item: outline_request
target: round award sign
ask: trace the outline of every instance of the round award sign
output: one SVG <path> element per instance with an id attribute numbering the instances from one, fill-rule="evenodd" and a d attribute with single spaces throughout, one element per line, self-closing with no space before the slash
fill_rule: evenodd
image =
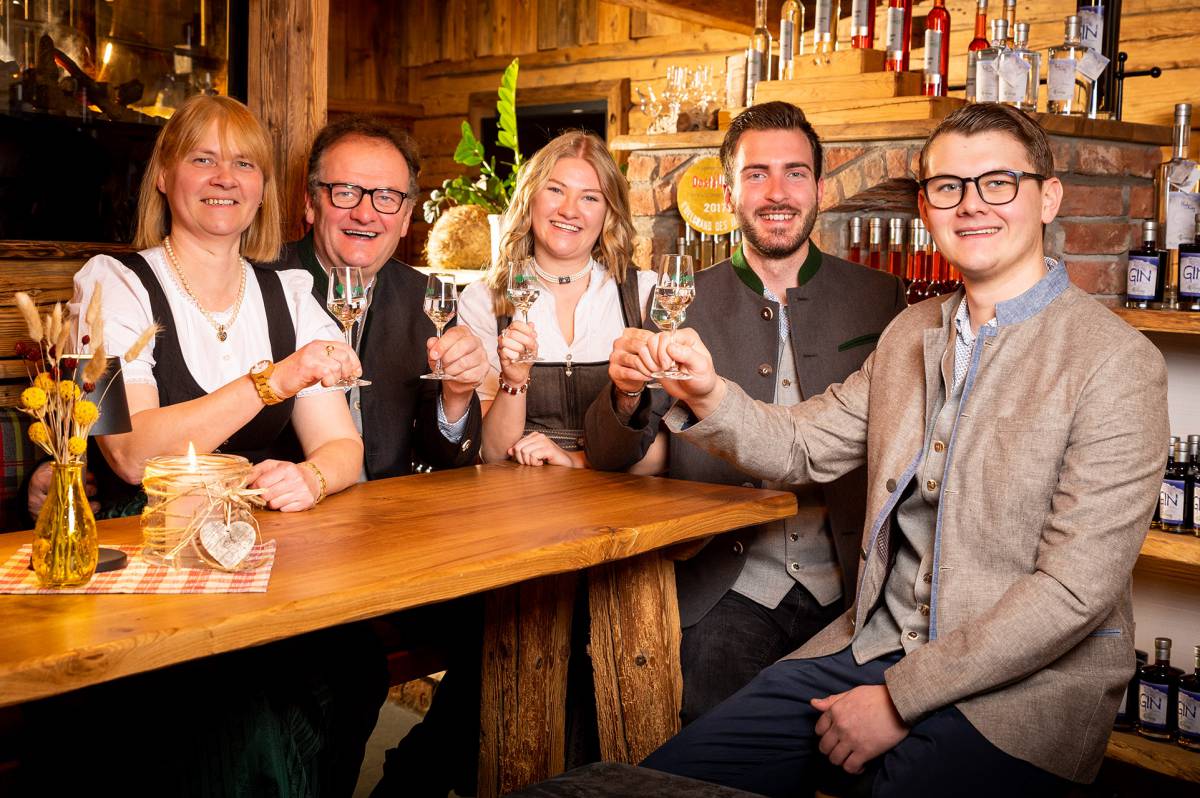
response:
<path id="1" fill-rule="evenodd" d="M 722 235 L 728 233 L 737 226 L 735 218 L 726 205 L 724 196 L 725 180 L 719 159 L 713 155 L 696 160 L 684 171 L 677 182 L 677 203 L 681 216 L 690 227 L 700 233 L 711 235 Z"/>

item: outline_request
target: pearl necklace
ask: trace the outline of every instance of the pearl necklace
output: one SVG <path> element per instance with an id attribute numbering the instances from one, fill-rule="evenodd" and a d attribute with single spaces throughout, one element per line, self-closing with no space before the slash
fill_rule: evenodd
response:
<path id="1" fill-rule="evenodd" d="M 580 271 L 573 274 L 564 276 L 553 275 L 545 271 L 533 260 L 533 265 L 535 273 L 547 284 L 568 284 L 580 279 L 587 275 L 592 270 L 592 264 L 590 258 L 588 262 Z"/>
<path id="2" fill-rule="evenodd" d="M 225 342 L 228 337 L 228 328 L 232 327 L 238 315 L 244 296 L 246 284 L 246 261 L 239 256 L 241 266 L 239 291 L 227 322 L 223 324 L 217 322 L 209 312 L 202 306 L 191 287 L 183 271 L 172 246 L 169 236 L 163 238 L 163 247 L 178 279 L 188 298 L 215 330 L 218 342 Z"/>

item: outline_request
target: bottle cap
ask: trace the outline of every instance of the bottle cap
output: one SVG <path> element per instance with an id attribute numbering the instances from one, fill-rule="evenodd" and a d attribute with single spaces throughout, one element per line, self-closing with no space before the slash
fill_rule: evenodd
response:
<path id="1" fill-rule="evenodd" d="M 1009 7 L 1015 7 L 1017 3 L 1016 0 L 1005 0 L 1004 4 L 1006 8 Z"/>
<path id="2" fill-rule="evenodd" d="M 1189 448 L 1187 444 L 1182 442 L 1175 445 L 1175 459 L 1177 463 L 1189 463 L 1190 457 Z"/>
<path id="3" fill-rule="evenodd" d="M 1008 35 L 1008 21 L 1002 17 L 991 20 L 992 37 L 992 41 L 999 41 L 1007 39 Z"/>
<path id="4" fill-rule="evenodd" d="M 1200 443 L 1200 434 L 1188 434 L 1187 439 L 1189 445 L 1193 443 Z"/>
<path id="5" fill-rule="evenodd" d="M 1030 27 L 1028 23 L 1024 22 L 1020 22 L 1016 24 L 1016 31 L 1014 37 L 1014 39 L 1018 46 L 1023 47 L 1027 44 L 1029 37 L 1029 33 Z"/>
<path id="6" fill-rule="evenodd" d="M 863 219 L 860 217 L 852 217 L 850 221 L 850 237 L 852 242 L 861 242 L 863 235 Z"/>
<path id="7" fill-rule="evenodd" d="M 1080 39 L 1079 30 L 1079 23 L 1078 16 L 1071 15 L 1065 18 L 1065 37 L 1066 41 L 1072 41 L 1076 42 Z"/>
<path id="8" fill-rule="evenodd" d="M 1179 103 L 1175 105 L 1175 120 L 1176 124 L 1185 123 L 1190 123 L 1192 107 L 1190 103 Z"/>
<path id="9" fill-rule="evenodd" d="M 1142 225 L 1143 237 L 1143 242 L 1156 241 L 1158 225 L 1156 221 L 1145 220 Z"/>
<path id="10" fill-rule="evenodd" d="M 1165 650 L 1165 651 L 1169 653 L 1172 646 L 1172 642 L 1171 638 L 1159 637 L 1155 637 L 1155 646 L 1156 654 Z"/>

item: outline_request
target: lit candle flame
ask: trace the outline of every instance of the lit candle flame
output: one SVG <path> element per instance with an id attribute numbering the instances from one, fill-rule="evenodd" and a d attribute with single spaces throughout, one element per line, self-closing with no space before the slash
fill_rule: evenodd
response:
<path id="1" fill-rule="evenodd" d="M 198 462 L 194 444 L 190 441 L 187 455 L 188 461 L 188 470 L 190 473 L 194 473 L 198 471 Z"/>

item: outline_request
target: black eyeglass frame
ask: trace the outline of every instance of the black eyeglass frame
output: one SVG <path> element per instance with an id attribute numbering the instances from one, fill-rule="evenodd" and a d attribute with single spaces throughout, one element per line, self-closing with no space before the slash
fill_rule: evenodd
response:
<path id="1" fill-rule="evenodd" d="M 1015 200 L 1019 193 L 1021 182 L 1025 177 L 1041 181 L 1049 179 L 1046 175 L 1018 170 L 1002 169 L 992 170 L 974 177 L 964 177 L 946 174 L 937 175 L 921 180 L 918 184 L 925 199 L 934 209 L 947 210 L 958 207 L 966 196 L 966 187 L 967 183 L 973 183 L 980 199 L 987 204 L 994 206 L 1001 206 L 1009 204 Z M 1002 202 L 992 202 L 985 197 L 979 181 L 989 176 L 998 174 L 1009 175 L 1018 182 L 1011 198 Z M 958 201 L 949 206 L 943 206 L 936 204 L 929 194 L 928 185 L 933 180 L 952 178 L 958 180 L 960 185 L 960 192 Z"/>
<path id="2" fill-rule="evenodd" d="M 400 212 L 410 198 L 409 193 L 388 187 L 380 187 L 368 189 L 356 184 L 343 182 L 331 183 L 318 181 L 314 185 L 325 188 L 330 202 L 336 208 L 348 210 L 358 207 L 365 196 L 370 196 L 372 206 L 376 212 L 388 215 L 394 215 Z M 392 193 L 400 196 L 401 200 L 397 209 L 391 211 L 380 209 L 375 203 L 375 193 L 380 191 Z M 334 187 L 342 187 L 356 190 L 361 192 L 357 201 L 352 205 L 340 205 L 334 200 L 333 193 Z"/>

